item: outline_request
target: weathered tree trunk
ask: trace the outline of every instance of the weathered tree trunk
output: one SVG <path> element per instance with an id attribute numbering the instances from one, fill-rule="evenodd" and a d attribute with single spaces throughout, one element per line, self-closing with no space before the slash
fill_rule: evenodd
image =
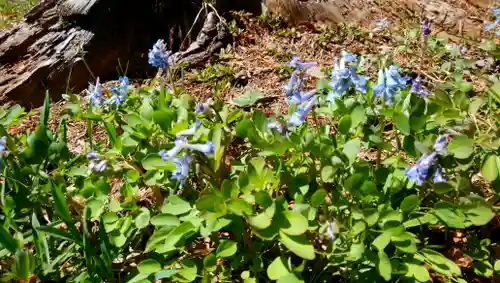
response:
<path id="1" fill-rule="evenodd" d="M 156 70 L 148 66 L 147 53 L 155 41 L 161 38 L 165 40 L 173 51 L 184 50 L 190 43 L 194 44 L 185 51 L 173 55 L 176 60 L 198 64 L 229 43 L 231 39 L 230 34 L 224 24 L 208 10 L 202 10 L 204 0 L 144 0 L 139 2 L 134 0 L 43 0 L 26 15 L 24 20 L 8 30 L 0 33 L 0 103 L 12 102 L 19 103 L 27 107 L 41 106 L 45 90 L 49 90 L 53 99 L 58 100 L 63 93 L 70 91 L 78 92 L 86 88 L 95 75 L 104 80 L 114 79 L 125 70 L 130 77 L 152 77 Z M 244 9 L 251 7 L 248 3 L 260 1 L 220 0 L 214 3 L 221 15 L 233 8 Z M 203 29 L 194 43 L 191 39 L 195 37 L 203 26 Z M 198 14 L 198 19 L 193 26 Z"/>

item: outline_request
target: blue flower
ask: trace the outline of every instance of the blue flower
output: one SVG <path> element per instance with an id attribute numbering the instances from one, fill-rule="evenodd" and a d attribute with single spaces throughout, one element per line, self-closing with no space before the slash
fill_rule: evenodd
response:
<path id="1" fill-rule="evenodd" d="M 291 60 L 288 65 L 295 69 L 299 69 L 302 70 L 311 67 L 315 66 L 319 63 L 315 62 L 301 62 L 296 55 L 293 55 Z"/>
<path id="2" fill-rule="evenodd" d="M 99 77 L 97 77 L 95 85 L 90 85 L 89 89 L 88 90 L 89 98 L 92 106 L 97 106 L 102 104 L 102 87 L 99 81 Z"/>
<path id="3" fill-rule="evenodd" d="M 329 83 L 331 90 L 328 95 L 327 100 L 334 103 L 334 97 L 340 97 L 353 85 L 359 92 L 365 93 L 367 89 L 366 90 L 366 85 L 368 78 L 357 74 L 355 68 L 352 66 L 347 66 L 347 63 L 356 63 L 357 61 L 356 55 L 343 51 L 341 60 L 339 62 L 338 58 L 333 59 L 335 60 L 334 67 L 331 73 L 331 80 Z"/>
<path id="4" fill-rule="evenodd" d="M 276 121 L 274 122 L 270 122 L 266 124 L 267 128 L 272 129 L 270 130 L 275 130 L 281 133 L 282 136 L 286 135 L 287 129 L 286 125 L 282 123 L 278 122 L 280 121 Z"/>
<path id="5" fill-rule="evenodd" d="M 427 89 L 422 86 L 421 83 L 422 80 L 420 76 L 417 77 L 417 78 L 413 80 L 411 90 L 412 93 L 415 93 L 419 95 L 419 96 L 423 98 L 427 97 L 430 93 Z"/>
<path id="6" fill-rule="evenodd" d="M 394 103 L 394 97 L 398 91 L 406 87 L 407 81 L 411 78 L 403 77 L 399 74 L 399 70 L 396 66 L 392 65 L 388 68 L 379 70 L 378 79 L 378 84 L 374 87 L 373 92 L 373 96 L 379 96 L 383 97 L 386 102 L 390 104 Z"/>
<path id="7" fill-rule="evenodd" d="M 206 113 L 209 108 L 209 107 L 208 103 L 197 103 L 195 107 L 195 114 L 199 115 L 204 114 Z"/>
<path id="8" fill-rule="evenodd" d="M 316 90 L 315 89 L 308 92 L 298 92 L 294 93 L 290 98 L 289 96 L 288 102 L 291 104 L 299 104 L 309 100 L 312 97 L 316 94 Z"/>
<path id="9" fill-rule="evenodd" d="M 2 136 L 0 139 L 0 154 L 3 154 L 7 148 L 7 146 L 6 142 L 7 138 L 6 136 Z"/>
<path id="10" fill-rule="evenodd" d="M 86 156 L 88 158 L 86 159 L 92 160 L 94 161 L 102 159 L 101 158 L 101 156 L 94 150 L 89 150 Z"/>
<path id="11" fill-rule="evenodd" d="M 285 92 L 286 97 L 290 97 L 292 96 L 303 88 L 303 80 L 302 82 L 303 77 L 299 75 L 297 70 L 293 71 L 291 76 L 288 82 L 282 87 Z"/>
<path id="12" fill-rule="evenodd" d="M 441 135 L 436 141 L 434 147 L 434 151 L 438 153 L 442 153 L 446 148 L 446 147 L 450 141 L 452 136 L 449 134 L 444 134 L 446 135 Z"/>
<path id="13" fill-rule="evenodd" d="M 447 177 L 443 175 L 442 168 L 440 165 L 438 165 L 435 170 L 433 177 L 433 183 L 446 183 L 448 181 Z"/>
<path id="14" fill-rule="evenodd" d="M 327 227 L 327 232 L 332 242 L 333 241 L 336 239 L 333 227 L 333 225 L 336 225 L 331 223 L 333 222 L 328 222 Z"/>
<path id="15" fill-rule="evenodd" d="M 169 62 L 168 61 L 172 51 L 168 51 L 165 44 L 163 40 L 160 39 L 154 44 L 152 49 L 149 51 L 148 56 L 148 60 L 149 64 L 155 67 L 166 70 L 169 66 Z"/>
<path id="16" fill-rule="evenodd" d="M 108 161 L 106 160 L 94 150 L 90 150 L 87 154 L 87 158 L 90 162 L 89 161 L 88 169 L 89 173 L 99 173 L 104 171 L 107 167 Z"/>
<path id="17" fill-rule="evenodd" d="M 176 165 L 176 169 L 172 172 L 172 178 L 173 180 L 177 180 L 179 183 L 179 188 L 182 188 L 184 184 L 185 180 L 188 176 L 189 174 L 190 164 L 192 160 L 192 156 L 183 156 L 185 157 L 178 158 L 174 158 L 173 161 Z"/>
<path id="18" fill-rule="evenodd" d="M 292 128 L 300 126 L 305 120 L 309 111 L 313 108 L 316 98 L 317 97 L 314 97 L 304 105 L 304 103 L 289 117 L 288 122 L 288 127 Z"/>
<path id="19" fill-rule="evenodd" d="M 198 151 L 203 153 L 207 156 L 214 154 L 214 146 L 212 142 L 210 141 L 208 141 L 204 144 L 193 144 L 185 143 L 180 146 L 183 148 Z"/>
<path id="20" fill-rule="evenodd" d="M 425 154 L 418 160 L 414 166 L 409 167 L 405 169 L 405 174 L 409 179 L 415 181 L 416 185 L 421 185 L 427 180 L 428 180 L 432 173 L 431 170 L 433 166 L 437 161 L 437 152 L 433 152 L 429 154 Z"/>
<path id="21" fill-rule="evenodd" d="M 184 130 L 181 131 L 176 134 L 178 136 L 191 136 L 195 134 L 197 129 L 201 124 L 201 122 L 200 120 L 196 120 L 194 124 L 191 128 Z"/>
<path id="22" fill-rule="evenodd" d="M 382 31 L 387 28 L 388 28 L 390 23 L 388 19 L 386 18 L 382 18 L 384 19 L 378 20 L 375 23 L 375 29 L 374 27 L 373 32 L 378 32 Z"/>
<path id="23" fill-rule="evenodd" d="M 425 38 L 429 36 L 431 32 L 431 23 L 429 19 L 427 17 L 423 16 L 421 19 L 421 28 L 422 36 Z"/>

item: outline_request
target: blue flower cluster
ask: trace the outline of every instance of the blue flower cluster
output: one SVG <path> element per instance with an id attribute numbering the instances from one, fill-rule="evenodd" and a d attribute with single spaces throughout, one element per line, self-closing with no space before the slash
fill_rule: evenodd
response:
<path id="1" fill-rule="evenodd" d="M 430 93 L 426 88 L 421 85 L 422 80 L 420 76 L 417 77 L 417 78 L 413 80 L 412 85 L 410 92 L 418 94 L 421 98 L 423 98 L 427 97 Z"/>
<path id="2" fill-rule="evenodd" d="M 89 159 L 89 164 L 88 169 L 89 173 L 98 173 L 102 172 L 107 168 L 108 162 L 108 161 L 101 156 L 95 151 L 94 150 L 90 150 L 87 155 L 87 159 Z"/>
<path id="3" fill-rule="evenodd" d="M 159 39 L 153 46 L 153 48 L 149 51 L 148 56 L 148 63 L 154 67 L 159 68 L 165 70 L 167 70 L 169 66 L 169 58 L 172 52 L 168 50 L 167 49 L 166 45 L 163 40 Z"/>
<path id="4" fill-rule="evenodd" d="M 90 85 L 88 90 L 87 90 L 89 98 L 89 100 L 92 106 L 100 106 L 102 103 L 102 87 L 100 83 L 99 77 L 97 77 L 95 84 L 96 85 Z"/>
<path id="5" fill-rule="evenodd" d="M 292 73 L 291 77 L 287 84 L 283 86 L 283 88 L 290 104 L 299 104 L 309 100 L 316 92 L 316 90 L 312 90 L 308 92 L 303 92 L 304 87 L 305 85 L 304 81 L 306 74 L 306 69 L 317 65 L 317 62 L 302 62 L 294 55 L 288 65 L 294 69 Z"/>
<path id="6" fill-rule="evenodd" d="M 123 104 L 126 100 L 128 91 L 129 81 L 128 77 L 124 76 L 123 76 L 119 78 L 119 86 L 114 86 L 110 88 L 112 94 L 111 98 L 107 101 L 106 100 L 106 104 L 114 104 L 119 105 Z"/>
<path id="7" fill-rule="evenodd" d="M 334 67 L 331 73 L 331 81 L 328 83 L 331 89 L 326 100 L 333 103 L 335 98 L 339 98 L 345 93 L 353 86 L 359 91 L 366 94 L 367 88 L 368 77 L 358 75 L 356 71 L 355 64 L 357 61 L 356 55 L 342 51 L 342 57 L 339 62 L 338 58 L 333 59 L 335 60 Z"/>
<path id="8" fill-rule="evenodd" d="M 444 176 L 442 166 L 438 162 L 438 155 L 444 152 L 451 138 L 451 135 L 443 135 L 438 138 L 435 143 L 434 149 L 431 153 L 425 154 L 419 159 L 417 160 L 416 164 L 405 169 L 405 174 L 410 180 L 414 181 L 418 185 L 422 185 L 426 181 L 432 176 L 432 182 L 437 183 L 447 182 L 446 176 Z"/>
<path id="9" fill-rule="evenodd" d="M 317 65 L 317 62 L 302 62 L 295 56 L 293 56 L 291 61 L 289 64 L 294 70 L 288 83 L 283 87 L 290 104 L 299 104 L 295 112 L 290 115 L 287 122 L 276 121 L 267 123 L 268 128 L 279 132 L 285 136 L 288 130 L 300 126 L 305 121 L 308 113 L 313 107 L 316 101 L 316 90 L 312 90 L 307 92 L 302 91 L 304 87 L 305 70 L 310 67 Z"/>
<path id="10" fill-rule="evenodd" d="M 492 11 L 495 17 L 495 21 L 491 23 L 487 23 L 485 26 L 485 31 L 490 32 L 488 31 L 496 30 L 496 36 L 500 36 L 500 6 L 492 8 Z"/>
<path id="11" fill-rule="evenodd" d="M 179 188 L 183 187 L 185 180 L 189 174 L 190 165 L 193 159 L 190 155 L 186 154 L 179 157 L 179 155 L 183 149 L 197 151 L 201 152 L 207 156 L 214 154 L 214 147 L 213 142 L 209 141 L 204 144 L 190 144 L 185 136 L 193 136 L 198 128 L 201 124 L 201 121 L 197 120 L 194 125 L 190 128 L 181 132 L 177 133 L 176 138 L 175 144 L 173 148 L 169 150 L 162 150 L 158 153 L 164 161 L 172 161 L 176 164 L 176 168 L 172 175 L 172 179 L 179 181 Z"/>
<path id="12" fill-rule="evenodd" d="M 378 81 L 377 85 L 373 88 L 373 95 L 383 97 L 384 101 L 389 104 L 393 104 L 395 95 L 402 89 L 406 88 L 407 82 L 411 79 L 407 77 L 402 77 L 399 73 L 398 67 L 392 65 L 388 68 L 380 69 L 378 75 Z"/>
<path id="13" fill-rule="evenodd" d="M 430 35 L 431 31 L 431 23 L 429 19 L 427 17 L 423 16 L 422 15 L 421 22 L 421 33 L 424 38 L 426 38 Z"/>

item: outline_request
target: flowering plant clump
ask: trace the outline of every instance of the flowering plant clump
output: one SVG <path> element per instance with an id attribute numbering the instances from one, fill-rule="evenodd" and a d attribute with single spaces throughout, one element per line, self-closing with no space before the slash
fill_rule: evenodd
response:
<path id="1" fill-rule="evenodd" d="M 172 77 L 172 88 L 156 84 L 134 87 L 126 76 L 121 76 L 113 87 L 96 79 L 84 97 L 66 93 L 67 107 L 57 119 L 52 119 L 48 94 L 34 131 L 14 131 L 28 116 L 20 106 L 5 106 L 0 109 L 0 154 L 1 170 L 0 254 L 2 279 L 7 281 L 40 282 L 346 282 L 472 282 L 477 276 L 491 280 L 500 270 L 495 234 L 499 195 L 500 155 L 499 81 L 492 79 L 481 93 L 475 93 L 471 84 L 457 72 L 453 81 L 442 81 L 412 68 L 399 68 L 387 57 L 370 60 L 364 55 L 344 51 L 334 55 L 334 64 L 312 88 L 311 68 L 319 69 L 319 62 L 305 62 L 295 55 L 287 65 L 293 71 L 282 89 L 287 114 L 267 115 L 246 102 L 244 108 L 215 98 L 197 103 L 183 90 L 176 88 Z M 163 71 L 176 68 L 163 41 L 159 39 L 148 53 L 149 64 Z M 76 124 L 86 127 L 70 150 L 67 128 Z M 423 21 L 422 34 L 432 43 L 429 22 Z M 451 257 L 449 246 L 462 258 Z M 388 27 L 382 21 L 377 27 Z"/>

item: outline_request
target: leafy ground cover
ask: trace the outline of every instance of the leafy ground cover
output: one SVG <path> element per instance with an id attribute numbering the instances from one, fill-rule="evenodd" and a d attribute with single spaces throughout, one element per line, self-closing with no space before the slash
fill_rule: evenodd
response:
<path id="1" fill-rule="evenodd" d="M 384 20 L 366 27 L 345 24 L 334 28 L 289 28 L 276 18 L 253 19 L 243 16 L 231 24 L 238 44 L 224 51 L 202 70 L 186 70 L 168 63 L 168 52 L 160 40 L 150 51 L 148 61 L 168 75 L 149 82 L 131 82 L 123 73 L 117 82 L 93 82 L 85 95 L 66 93 L 63 102 L 51 104 L 48 97 L 43 108 L 27 113 L 18 105 L 0 109 L 2 167 L 0 249 L 2 280 L 28 281 L 113 282 L 387 282 L 491 282 L 500 270 L 498 209 L 500 164 L 498 130 L 500 91 L 498 64 L 499 48 L 495 36 L 500 11 L 493 9 L 492 25 L 479 42 L 465 39 L 456 43 L 440 36 L 425 22 L 397 30 Z"/>

